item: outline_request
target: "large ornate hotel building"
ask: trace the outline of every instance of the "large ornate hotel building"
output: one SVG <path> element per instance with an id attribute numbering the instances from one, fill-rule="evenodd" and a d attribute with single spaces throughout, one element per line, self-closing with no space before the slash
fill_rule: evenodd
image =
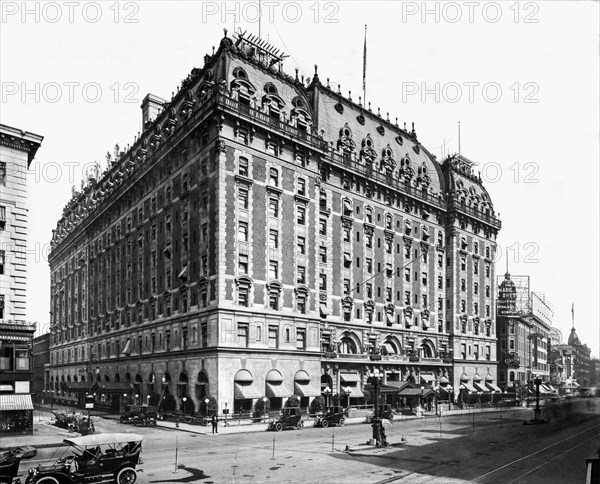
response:
<path id="1" fill-rule="evenodd" d="M 303 406 L 325 389 L 359 404 L 364 393 L 367 374 L 377 367 L 388 386 L 401 387 L 402 380 L 443 390 L 454 397 L 461 391 L 489 390 L 496 378 L 495 289 L 494 251 L 500 222 L 472 162 L 457 154 L 440 163 L 418 141 L 415 131 L 404 128 L 323 84 L 316 72 L 309 80 L 284 74 L 278 51 L 257 38 L 241 35 L 232 40 L 225 35 L 216 53 L 205 56 L 205 67 L 193 69 L 169 102 L 148 94 L 142 105 L 144 128 L 131 147 L 116 153 L 105 172 L 93 174 L 68 203 L 53 235 L 50 259 L 52 327 L 50 390 L 80 387 L 90 377 L 101 392 L 121 391 L 125 382 L 139 402 L 166 391 L 197 406 L 209 395 L 216 398 L 220 409 L 248 410 L 256 399 L 268 397 L 275 408 L 292 395 L 300 396 Z"/>

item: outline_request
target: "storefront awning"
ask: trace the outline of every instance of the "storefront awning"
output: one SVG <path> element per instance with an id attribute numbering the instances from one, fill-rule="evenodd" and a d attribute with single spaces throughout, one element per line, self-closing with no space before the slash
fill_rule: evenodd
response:
<path id="1" fill-rule="evenodd" d="M 382 384 L 380 385 L 379 386 L 379 390 L 381 394 L 395 394 L 399 391 L 397 387 Z M 375 390 L 374 386 L 372 385 L 365 385 L 365 390 L 369 391 L 369 392 L 374 394 Z"/>
<path id="2" fill-rule="evenodd" d="M 473 382 L 473 384 L 477 391 L 488 392 L 489 392 L 489 389 L 480 381 L 476 381 L 478 382 Z"/>
<path id="3" fill-rule="evenodd" d="M 429 383 L 435 381 L 435 377 L 430 373 L 421 373 L 420 376 L 421 380 L 426 381 L 424 382 Z"/>
<path id="4" fill-rule="evenodd" d="M 446 377 L 442 376 L 441 378 L 440 376 L 439 382 L 441 385 L 445 385 L 449 383 L 450 383 L 448 379 Z"/>
<path id="5" fill-rule="evenodd" d="M 500 388 L 492 382 L 488 381 L 486 381 L 486 384 L 491 391 L 497 392 L 501 393 L 502 392 Z"/>
<path id="6" fill-rule="evenodd" d="M 357 383 L 361 380 L 360 379 L 359 375 L 356 373 L 344 372 L 340 372 L 340 377 L 342 382 L 347 384 L 348 383 Z"/>
<path id="7" fill-rule="evenodd" d="M 553 393 L 557 393 L 556 387 L 555 389 L 552 385 L 548 384 L 547 386 Z"/>
<path id="8" fill-rule="evenodd" d="M 31 398 L 31 394 L 0 394 L 0 408 L 4 411 L 34 410 Z"/>
<path id="9" fill-rule="evenodd" d="M 263 396 L 260 390 L 253 385 L 252 384 L 248 385 L 243 385 L 236 382 L 234 390 L 234 399 L 238 400 L 243 399 L 249 399 L 260 398 Z"/>
<path id="10" fill-rule="evenodd" d="M 437 395 L 437 393 L 430 388 L 425 388 L 422 390 L 419 388 L 406 388 L 400 391 L 396 394 L 402 397 L 421 397 L 426 398 L 432 395 Z"/>
<path id="11" fill-rule="evenodd" d="M 349 392 L 351 398 L 357 398 L 364 397 L 364 395 L 359 386 L 352 386 L 350 385 L 346 387 L 342 387 L 342 395 L 346 395 L 348 394 L 348 390 L 350 390 L 350 394 Z"/>
<path id="12" fill-rule="evenodd" d="M 278 384 L 266 382 L 266 397 L 272 397 L 285 398 L 291 396 L 291 394 L 287 388 L 282 384 Z"/>
<path id="13" fill-rule="evenodd" d="M 318 389 L 309 382 L 303 381 L 295 381 L 294 387 L 295 391 L 295 395 L 302 397 L 314 397 L 319 395 L 322 393 Z"/>
<path id="14" fill-rule="evenodd" d="M 462 381 L 460 385 L 461 389 L 463 389 L 468 392 L 474 392 L 478 391 L 469 383 L 464 381 Z"/>
<path id="15" fill-rule="evenodd" d="M 13 392 L 13 386 L 9 384 L 1 384 L 0 387 L 0 392 Z"/>

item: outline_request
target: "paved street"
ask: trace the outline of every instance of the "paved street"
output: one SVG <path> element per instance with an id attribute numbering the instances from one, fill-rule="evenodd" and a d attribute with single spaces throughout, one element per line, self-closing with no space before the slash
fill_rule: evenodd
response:
<path id="1" fill-rule="evenodd" d="M 532 409 L 512 409 L 504 412 L 484 413 L 478 410 L 448 417 L 400 420 L 386 428 L 391 448 L 376 449 L 365 444 L 370 435 L 370 427 L 366 425 L 348 425 L 342 428 L 310 428 L 273 433 L 254 427 L 255 432 L 238 433 L 242 428 L 220 427 L 220 435 L 208 434 L 210 428 L 198 427 L 196 433 L 174 428 L 140 428 L 125 426 L 110 420 L 99 420 L 97 430 L 102 432 L 127 431 L 144 433 L 143 471 L 140 475 L 139 483 L 179 483 L 200 482 L 205 484 L 229 482 L 322 483 L 459 483 L 464 482 L 491 483 L 552 483 L 563 484 L 584 482 L 584 458 L 594 455 L 600 444 L 600 399 L 569 402 L 570 410 L 564 405 L 553 409 L 551 423 L 542 425 L 523 425 L 521 421 L 532 416 Z M 21 464 L 21 472 L 25 473 L 28 466 L 59 455 L 55 448 L 41 448 L 36 460 Z"/>

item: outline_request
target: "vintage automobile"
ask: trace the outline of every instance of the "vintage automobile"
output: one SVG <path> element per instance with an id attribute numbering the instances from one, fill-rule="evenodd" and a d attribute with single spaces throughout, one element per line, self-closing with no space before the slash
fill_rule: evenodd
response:
<path id="1" fill-rule="evenodd" d="M 141 405 L 126 405 L 124 409 L 120 415 L 120 423 L 134 423 L 140 416 L 140 411 Z"/>
<path id="2" fill-rule="evenodd" d="M 331 425 L 345 426 L 345 416 L 343 407 L 339 406 L 336 407 L 327 407 L 324 414 L 319 416 L 315 420 L 315 426 L 326 428 Z"/>
<path id="3" fill-rule="evenodd" d="M 120 422 L 144 426 L 157 425 L 157 418 L 158 414 L 157 407 L 144 405 L 126 405 L 120 416 Z"/>
<path id="4" fill-rule="evenodd" d="M 21 447 L 12 447 L 0 452 L 0 483 L 5 484 L 20 484 L 21 481 L 17 477 L 21 460 L 25 459 L 29 459 L 37 455 L 37 450 L 30 446 L 25 446 Z"/>
<path id="5" fill-rule="evenodd" d="M 267 430 L 271 431 L 272 430 L 279 431 L 290 428 L 303 429 L 303 423 L 302 418 L 301 411 L 299 407 L 290 407 L 288 408 L 283 408 L 280 416 L 276 419 L 268 424 Z"/>
<path id="6" fill-rule="evenodd" d="M 63 454 L 56 462 L 45 465 L 41 464 L 29 470 L 25 484 L 68 484 L 101 483 L 134 484 L 137 480 L 137 474 L 136 467 L 142 463 L 140 459 L 142 436 L 137 434 L 120 433 L 97 434 L 63 440 Z"/>

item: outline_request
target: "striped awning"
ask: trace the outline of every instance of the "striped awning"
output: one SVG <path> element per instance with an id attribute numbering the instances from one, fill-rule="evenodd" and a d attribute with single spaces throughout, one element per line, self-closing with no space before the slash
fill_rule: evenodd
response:
<path id="1" fill-rule="evenodd" d="M 341 381 L 346 384 L 351 383 L 358 383 L 360 380 L 360 376 L 356 373 L 344 372 L 340 372 Z"/>
<path id="2" fill-rule="evenodd" d="M 248 385 L 245 385 L 235 382 L 234 389 L 234 399 L 238 400 L 243 399 L 249 399 L 260 398 L 263 396 L 261 391 L 256 387 L 252 384 Z"/>
<path id="3" fill-rule="evenodd" d="M 486 384 L 490 389 L 492 391 L 501 393 L 502 391 L 499 387 L 492 382 L 490 381 L 486 381 Z"/>
<path id="4" fill-rule="evenodd" d="M 470 383 L 465 381 L 461 381 L 460 385 L 462 388 L 463 386 L 465 390 L 469 392 L 475 392 L 477 391 Z"/>
<path id="5" fill-rule="evenodd" d="M 0 408 L 4 411 L 33 410 L 34 409 L 31 398 L 31 394 L 0 394 Z"/>
<path id="6" fill-rule="evenodd" d="M 477 390 L 483 392 L 489 392 L 488 388 L 486 388 L 484 384 L 480 381 L 477 381 L 473 382 L 474 385 Z"/>
<path id="7" fill-rule="evenodd" d="M 4 332 L 0 334 L 0 340 L 7 341 L 22 341 L 26 342 L 34 340 L 33 339 L 33 331 L 30 336 L 19 334 L 12 334 Z"/>
<path id="8" fill-rule="evenodd" d="M 309 382 L 301 381 L 296 380 L 294 384 L 295 394 L 302 397 L 314 397 L 320 395 L 321 393 L 318 388 L 313 385 Z"/>

